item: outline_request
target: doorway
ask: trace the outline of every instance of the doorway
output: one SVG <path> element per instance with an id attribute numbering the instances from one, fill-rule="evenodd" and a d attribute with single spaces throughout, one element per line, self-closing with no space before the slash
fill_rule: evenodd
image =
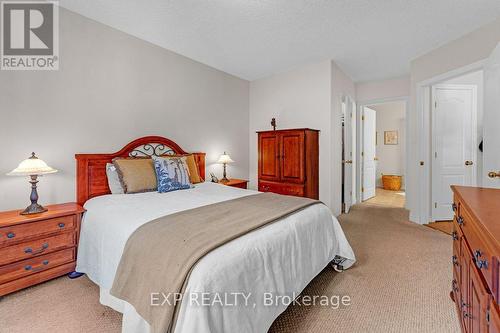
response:
<path id="1" fill-rule="evenodd" d="M 417 201 L 418 213 L 410 220 L 425 224 L 437 222 L 448 225 L 453 218 L 452 202 L 453 196 L 449 185 L 476 186 L 482 186 L 486 185 L 484 181 L 485 156 L 483 150 L 487 145 L 483 143 L 483 129 L 485 110 L 485 70 L 483 61 L 462 68 L 421 83 L 417 85 L 417 118 L 419 122 L 418 127 L 423 135 L 419 136 L 418 145 L 420 164 L 417 187 L 418 191 Z"/>
<path id="2" fill-rule="evenodd" d="M 342 132 L 342 213 L 348 213 L 352 205 L 356 203 L 356 140 L 356 130 L 357 124 L 356 105 L 355 101 L 349 96 L 344 96 L 342 100 L 342 112 L 341 116 Z"/>
<path id="3" fill-rule="evenodd" d="M 406 135 L 406 120 L 407 98 L 384 101 L 376 101 L 360 105 L 361 124 L 359 132 L 361 139 L 360 155 L 361 165 L 360 169 L 361 181 L 359 193 L 362 200 L 367 203 L 401 208 L 405 207 L 405 197 Z"/>

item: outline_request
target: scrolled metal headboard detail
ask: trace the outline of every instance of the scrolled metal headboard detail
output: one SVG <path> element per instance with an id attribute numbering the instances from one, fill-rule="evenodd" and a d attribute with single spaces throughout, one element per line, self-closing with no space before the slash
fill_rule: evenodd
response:
<path id="1" fill-rule="evenodd" d="M 155 156 L 174 155 L 175 151 L 170 147 L 160 143 L 148 143 L 137 147 L 132 150 L 129 154 L 130 157 L 148 157 Z"/>

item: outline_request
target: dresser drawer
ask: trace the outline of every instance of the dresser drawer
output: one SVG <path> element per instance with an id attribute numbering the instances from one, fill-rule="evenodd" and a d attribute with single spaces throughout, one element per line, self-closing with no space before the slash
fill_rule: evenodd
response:
<path id="1" fill-rule="evenodd" d="M 463 220 L 461 227 L 465 238 L 471 251 L 472 261 L 478 271 L 480 271 L 491 292 L 494 294 L 497 292 L 498 283 L 494 280 L 494 276 L 498 276 L 498 265 L 496 265 L 496 260 L 493 256 L 493 252 L 490 247 L 480 235 L 481 234 L 478 228 L 474 223 L 473 220 L 466 210 L 462 208 L 460 212 Z"/>
<path id="2" fill-rule="evenodd" d="M 304 196 L 304 187 L 305 186 L 301 185 L 281 184 L 268 182 L 259 182 L 259 191 L 262 192 L 271 192 L 286 195 L 300 196 Z"/>
<path id="3" fill-rule="evenodd" d="M 7 227 L 0 228 L 0 247 L 16 243 L 20 241 L 51 234 L 73 230 L 76 224 L 76 215 L 71 215 L 69 216 L 59 217 L 42 221 L 26 223 Z"/>
<path id="4" fill-rule="evenodd" d="M 75 260 L 75 251 L 74 247 L 69 249 L 63 250 L 49 254 L 28 259 L 12 264 L 0 267 L 0 284 L 39 272 L 41 272 Z"/>
<path id="5" fill-rule="evenodd" d="M 76 242 L 76 233 L 72 232 L 69 232 L 34 240 L 21 243 L 2 248 L 0 248 L 0 266 L 3 265 L 44 254 L 50 253 L 68 247 L 75 246 Z"/>

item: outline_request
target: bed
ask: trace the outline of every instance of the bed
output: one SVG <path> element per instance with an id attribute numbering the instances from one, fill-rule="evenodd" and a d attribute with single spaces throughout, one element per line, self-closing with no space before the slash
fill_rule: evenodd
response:
<path id="1" fill-rule="evenodd" d="M 327 207 L 321 204 L 308 207 L 229 242 L 210 252 L 199 261 L 190 274 L 185 291 L 192 294 L 211 293 L 224 293 L 228 297 L 241 292 L 252 296 L 253 302 L 229 306 L 201 306 L 185 301 L 181 303 L 173 331 L 177 333 L 206 332 L 266 332 L 274 321 L 287 307 L 286 302 L 277 302 L 271 305 L 259 302 L 263 294 L 295 296 L 333 260 L 345 268 L 350 267 L 355 261 L 355 256 L 338 222 Z M 166 193 L 149 192 L 145 193 L 111 195 L 107 183 L 105 165 L 115 157 L 164 155 L 187 153 L 174 142 L 162 137 L 145 137 L 132 142 L 115 154 L 77 154 L 77 198 L 86 210 L 81 229 L 76 270 L 87 275 L 100 288 L 100 302 L 123 314 L 122 333 L 150 332 L 150 325 L 137 313 L 132 305 L 109 294 L 127 241 L 137 228 L 159 217 L 199 207 L 257 194 L 258 192 L 207 182 L 196 184 L 194 188 Z M 205 178 L 205 153 L 195 153 L 201 177 Z"/>

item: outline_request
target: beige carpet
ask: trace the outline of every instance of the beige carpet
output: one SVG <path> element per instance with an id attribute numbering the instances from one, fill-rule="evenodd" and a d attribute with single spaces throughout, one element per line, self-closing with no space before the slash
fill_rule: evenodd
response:
<path id="1" fill-rule="evenodd" d="M 451 276 L 451 240 L 449 236 L 429 228 L 405 222 L 408 218 L 406 210 L 364 204 L 353 207 L 350 214 L 341 217 L 341 223 L 356 253 L 358 261 L 354 267 L 342 273 L 336 273 L 328 267 L 305 289 L 304 294 L 315 295 L 349 295 L 352 300 L 350 306 L 335 310 L 328 307 L 305 307 L 291 306 L 276 321 L 270 329 L 271 333 L 306 332 L 437 332 L 459 332 L 458 320 L 449 295 Z M 98 304 L 98 289 L 85 277 L 73 281 L 64 277 L 6 296 L 0 303 L 0 332 L 18 333 L 65 332 L 120 332 L 121 315 Z"/>
<path id="2" fill-rule="evenodd" d="M 365 201 L 365 203 L 369 204 L 387 206 L 402 208 L 404 208 L 405 204 L 405 192 L 401 191 L 395 191 L 385 190 L 381 188 L 376 188 L 376 196 Z"/>

